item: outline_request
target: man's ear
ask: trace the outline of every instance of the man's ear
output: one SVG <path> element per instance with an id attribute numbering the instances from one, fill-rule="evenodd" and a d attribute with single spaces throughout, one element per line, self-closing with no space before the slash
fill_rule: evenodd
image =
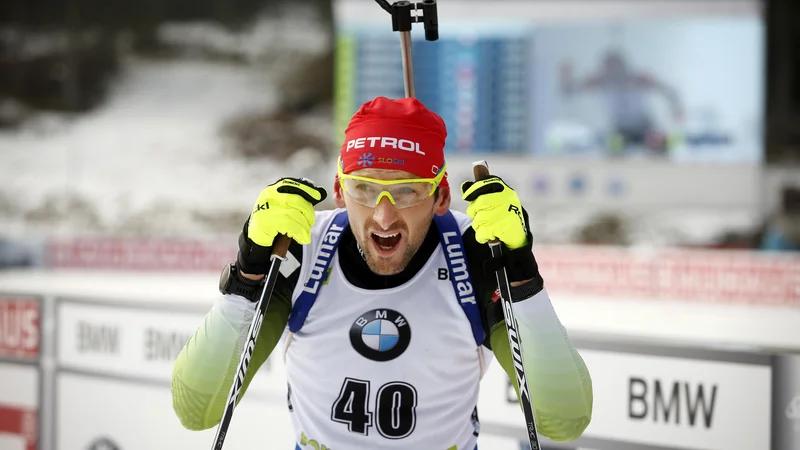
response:
<path id="1" fill-rule="evenodd" d="M 439 216 L 443 215 L 450 209 L 451 201 L 451 193 L 450 188 L 443 188 L 439 187 L 438 196 L 435 201 L 434 206 L 434 213 Z"/>
<path id="2" fill-rule="evenodd" d="M 333 197 L 334 203 L 337 208 L 345 208 L 346 206 L 345 201 L 343 196 L 344 194 L 341 189 L 341 186 L 337 177 L 334 181 L 333 190 Z"/>

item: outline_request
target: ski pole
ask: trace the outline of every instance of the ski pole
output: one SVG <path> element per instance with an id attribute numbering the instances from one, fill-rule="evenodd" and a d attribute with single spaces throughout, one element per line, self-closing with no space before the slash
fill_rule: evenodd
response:
<path id="1" fill-rule="evenodd" d="M 495 272 L 499 288 L 509 343 L 516 372 L 517 383 L 519 390 L 519 397 L 526 423 L 526 429 L 531 450 L 540 450 L 538 435 L 533 412 L 533 408 L 527 381 L 523 359 L 522 343 L 519 337 L 518 326 L 513 310 L 513 306 L 510 293 L 510 286 L 505 268 L 501 267 Z M 491 177 L 486 161 L 475 161 L 473 165 L 473 174 L 476 182 Z M 500 241 L 495 239 L 488 243 L 493 258 L 500 258 L 502 254 L 502 245 Z"/>
<path id="2" fill-rule="evenodd" d="M 247 340 L 240 358 L 237 372 L 232 384 L 224 412 L 217 429 L 212 450 L 221 450 L 230 424 L 232 420 L 235 407 L 247 373 L 262 323 L 276 282 L 278 278 L 280 266 L 285 260 L 291 240 L 284 235 L 278 235 L 274 240 L 271 257 L 271 265 L 250 326 Z"/>

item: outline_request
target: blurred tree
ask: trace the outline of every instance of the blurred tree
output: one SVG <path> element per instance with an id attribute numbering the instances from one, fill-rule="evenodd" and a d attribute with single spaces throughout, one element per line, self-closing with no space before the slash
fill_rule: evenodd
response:
<path id="1" fill-rule="evenodd" d="M 10 98 L 32 107 L 72 111 L 86 110 L 97 104 L 102 99 L 107 81 L 117 69 L 117 62 L 112 42 L 108 37 L 109 29 L 104 26 L 104 14 L 108 15 L 108 9 L 99 0 L 75 0 L 67 2 L 48 0 L 9 0 L 3 2 L 3 9 L 0 14 L 0 99 Z"/>

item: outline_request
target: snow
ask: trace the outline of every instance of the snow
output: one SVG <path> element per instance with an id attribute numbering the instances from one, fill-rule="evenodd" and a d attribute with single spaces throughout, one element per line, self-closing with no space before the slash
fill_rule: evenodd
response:
<path id="1" fill-rule="evenodd" d="M 158 37 L 160 42 L 189 51 L 202 51 L 239 57 L 251 63 L 268 62 L 282 49 L 305 54 L 319 53 L 325 51 L 328 45 L 328 35 L 322 31 L 319 22 L 308 9 L 300 6 L 283 10 L 279 18 L 272 20 L 266 16 L 259 19 L 237 31 L 228 30 L 215 22 L 166 23 L 159 26 Z"/>
<path id="2" fill-rule="evenodd" d="M 317 149 L 298 148 L 288 161 L 278 162 L 266 157 L 244 159 L 236 154 L 221 132 L 226 121 L 248 114 L 263 114 L 275 111 L 280 97 L 275 81 L 297 66 L 297 62 L 329 50 L 328 32 L 309 6 L 296 6 L 267 10 L 239 30 L 230 30 L 211 22 L 167 23 L 160 26 L 157 33 L 161 42 L 174 50 L 178 57 L 153 59 L 126 57 L 104 105 L 85 115 L 40 113 L 18 130 L 0 132 L 0 236 L 30 236 L 127 235 L 202 237 L 235 231 L 242 223 L 260 190 L 277 178 L 288 174 L 313 178 L 329 174 L 335 162 L 322 160 Z M 324 111 L 301 118 L 298 125 L 318 135 L 332 136 L 332 113 Z M 57 47 L 59 40 L 51 34 L 34 35 L 29 45 L 36 44 L 37 52 Z M 11 39 L 16 31 L 4 28 L 0 38 Z"/>
<path id="3" fill-rule="evenodd" d="M 133 232 L 125 226 L 138 221 L 140 230 L 158 234 L 211 232 L 192 220 L 192 214 L 209 214 L 237 211 L 245 215 L 259 191 L 277 177 L 287 175 L 287 168 L 266 158 L 244 161 L 233 156 L 219 130 L 224 121 L 241 113 L 270 111 L 275 107 L 276 93 L 260 66 L 247 66 L 187 60 L 171 61 L 150 61 L 133 59 L 127 61 L 122 75 L 104 107 L 82 117 L 49 119 L 48 132 L 41 132 L 42 122 L 18 131 L 0 133 L 0 151 L 2 155 L 0 197 L 10 204 L 11 213 L 0 221 L 0 232 L 13 235 L 32 231 L 77 234 L 87 232 Z M 89 224 L 74 217 L 53 230 L 48 222 L 37 226 L 23 216 L 43 204 L 49 198 L 58 201 L 74 198 L 85 200 L 100 220 L 93 230 L 86 229 Z M 312 161 L 305 164 L 308 173 L 323 161 Z M 295 159 L 308 160 L 310 153 L 297 153 Z M 302 169 L 303 164 L 288 162 Z"/>

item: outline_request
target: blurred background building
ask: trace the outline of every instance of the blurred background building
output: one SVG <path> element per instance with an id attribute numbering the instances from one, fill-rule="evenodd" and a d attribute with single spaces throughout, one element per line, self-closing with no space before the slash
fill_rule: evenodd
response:
<path id="1" fill-rule="evenodd" d="M 4 0 L 0 5 L 0 362 L 0 449 L 194 448 L 211 439 L 182 430 L 170 415 L 167 389 L 170 362 L 213 299 L 220 267 L 235 257 L 237 236 L 259 191 L 281 176 L 306 176 L 330 188 L 345 124 L 361 103 L 377 96 L 404 96 L 399 40 L 388 15 L 371 0 L 148 0 L 141 2 L 82 0 Z M 613 408 L 601 394 L 596 405 L 599 416 L 582 448 L 800 449 L 800 432 L 775 431 L 778 419 L 800 431 L 800 386 L 786 395 L 781 373 L 800 375 L 800 363 L 777 366 L 763 358 L 800 350 L 800 28 L 800 3 L 780 0 L 439 0 L 439 41 L 425 41 L 422 29 L 412 31 L 417 98 L 443 117 L 448 127 L 447 154 L 451 186 L 471 177 L 471 161 L 482 158 L 517 190 L 530 213 L 538 260 L 560 314 L 596 366 L 598 392 L 615 379 L 600 354 L 618 344 L 657 341 L 669 346 L 734 347 L 742 353 L 707 356 L 769 369 L 751 375 L 769 385 L 736 404 L 721 395 L 717 408 L 737 412 L 696 436 L 671 420 L 635 423 L 640 411 L 624 410 L 629 423 L 605 418 Z M 142 375 L 125 375 L 142 354 L 126 361 L 70 353 L 66 343 L 97 335 L 100 342 L 125 327 L 85 328 L 92 323 L 137 323 L 126 310 L 84 311 L 84 303 L 121 303 L 135 312 L 156 305 L 131 333 L 161 344 L 162 356 L 141 360 Z M 134 427 L 135 445 L 108 419 L 110 408 L 59 393 L 65 383 L 93 397 L 117 397 L 112 387 L 58 378 L 60 369 L 74 374 L 107 374 L 161 386 L 141 395 L 127 417 L 132 420 L 158 407 L 158 432 Z M 516 411 L 489 404 L 486 449 L 520 449 L 515 429 L 499 419 Z M 274 369 L 262 378 L 262 399 L 283 396 Z M 636 375 L 625 373 L 625 409 L 640 400 Z M 731 444 L 714 434 L 745 430 L 765 439 Z M 67 406 L 86 415 L 69 427 L 58 419 Z M 171 308 L 194 312 L 175 322 L 163 316 Z M 736 414 L 760 410 L 767 415 L 750 424 Z M 704 379 L 691 367 L 687 373 L 664 383 Z M 230 448 L 253 448 L 245 437 Z"/>

